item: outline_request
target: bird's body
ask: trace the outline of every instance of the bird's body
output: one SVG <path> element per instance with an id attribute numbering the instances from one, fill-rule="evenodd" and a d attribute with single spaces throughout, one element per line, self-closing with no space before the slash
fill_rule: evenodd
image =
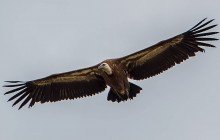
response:
<path id="1" fill-rule="evenodd" d="M 107 100 L 120 102 L 135 98 L 142 88 L 130 82 L 129 79 L 140 80 L 148 78 L 159 74 L 175 65 L 180 63 L 199 52 L 204 52 L 204 49 L 199 46 L 210 47 L 215 47 L 215 46 L 205 42 L 208 41 L 218 40 L 219 39 L 207 37 L 219 33 L 217 32 L 205 32 L 213 28 L 218 25 L 206 26 L 214 20 L 203 22 L 207 19 L 204 19 L 188 31 L 166 40 L 160 42 L 150 47 L 126 56 L 124 57 L 113 59 L 108 59 L 94 66 L 65 73 L 56 74 L 43 78 L 27 82 L 13 81 L 6 81 L 12 83 L 4 87 L 16 87 L 16 88 L 5 93 L 6 94 L 16 93 L 8 100 L 18 99 L 14 102 L 13 106 L 22 101 L 19 109 L 29 102 L 30 102 L 29 107 L 33 106 L 37 102 L 45 103 L 46 102 L 54 102 L 69 99 L 75 99 L 81 97 L 90 96 L 104 91 L 108 85 L 110 89 Z"/>
<path id="2" fill-rule="evenodd" d="M 101 69 L 100 72 L 101 75 L 104 79 L 107 85 L 114 89 L 115 92 L 122 96 L 129 95 L 129 83 L 127 78 L 127 74 L 123 69 L 123 65 L 121 63 L 117 62 L 117 59 L 108 59 L 110 60 L 106 60 L 102 63 L 110 70 L 103 68 L 99 68 Z M 110 72 L 105 72 L 107 71 L 112 71 Z M 115 82 L 116 81 L 118 82 Z"/>
<path id="3" fill-rule="evenodd" d="M 103 78 L 105 81 L 107 85 L 111 87 L 111 91 L 116 95 L 119 97 L 118 100 L 119 102 L 120 98 L 122 100 L 126 100 L 128 99 L 130 94 L 133 94 L 131 93 L 130 92 L 130 85 L 128 79 L 128 74 L 125 70 L 125 66 L 117 59 L 109 59 L 104 61 L 103 61 L 98 68 L 100 69 L 99 72 L 99 73 Z"/>

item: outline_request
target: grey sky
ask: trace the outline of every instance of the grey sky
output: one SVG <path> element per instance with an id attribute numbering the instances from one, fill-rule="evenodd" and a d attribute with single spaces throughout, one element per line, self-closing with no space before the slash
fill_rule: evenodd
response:
<path id="1" fill-rule="evenodd" d="M 210 19 L 215 18 L 214 22 L 220 24 L 219 14 L 220 10 L 220 0 L 203 1 L 199 0 L 186 0 L 182 1 L 172 0 L 161 1 L 157 0 L 72 0 L 40 0 L 36 1 L 26 0 L 0 0 L 0 62 L 1 66 L 0 73 L 0 85 L 4 85 L 4 80 L 32 80 L 53 74 L 91 66 L 107 58 L 120 57 L 150 46 L 160 41 L 186 31 L 206 16 Z M 143 88 L 142 92 L 132 101 L 121 103 L 113 103 L 106 100 L 108 90 L 96 96 L 77 100 L 71 100 L 54 103 L 37 104 L 31 109 L 24 108 L 18 111 L 17 106 L 12 108 L 12 102 L 7 102 L 10 96 L 2 96 L 8 89 L 0 87 L 1 94 L 0 99 L 0 140 L 46 140 L 50 139 L 57 140 L 63 139 L 94 140 L 102 139 L 109 140 L 118 139 L 135 140 L 212 140 L 220 140 L 220 73 L 220 41 L 212 43 L 218 47 L 217 49 L 207 48 L 205 53 L 201 53 L 187 61 L 169 70 L 158 76 L 142 81 L 134 81 Z M 217 26 L 214 31 L 220 31 Z"/>

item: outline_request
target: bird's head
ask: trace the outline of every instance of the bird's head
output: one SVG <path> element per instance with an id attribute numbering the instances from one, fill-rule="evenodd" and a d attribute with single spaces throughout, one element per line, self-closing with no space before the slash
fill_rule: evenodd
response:
<path id="1" fill-rule="evenodd" d="M 110 66 L 108 65 L 110 64 L 105 63 L 101 63 L 98 68 L 99 69 L 105 72 L 109 75 L 113 74 L 112 73 L 112 70 Z"/>

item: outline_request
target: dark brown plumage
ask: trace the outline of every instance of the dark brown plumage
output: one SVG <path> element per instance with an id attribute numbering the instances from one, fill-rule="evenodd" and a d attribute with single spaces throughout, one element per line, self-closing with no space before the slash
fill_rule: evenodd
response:
<path id="1" fill-rule="evenodd" d="M 104 91 L 108 85 L 110 89 L 107 99 L 108 100 L 120 102 L 135 98 L 138 93 L 140 93 L 141 87 L 129 82 L 128 78 L 136 80 L 145 79 L 156 75 L 182 62 L 190 57 L 195 56 L 196 52 L 204 52 L 204 49 L 199 46 L 210 47 L 215 47 L 215 46 L 205 42 L 209 41 L 219 40 L 208 36 L 216 34 L 219 32 L 206 32 L 218 25 L 209 25 L 213 20 L 205 22 L 206 19 L 204 19 L 188 31 L 169 39 L 160 42 L 150 47 L 124 57 L 120 58 L 106 60 L 92 67 L 87 68 L 60 74 L 56 74 L 40 79 L 26 82 L 16 81 L 5 81 L 11 84 L 4 86 L 7 87 L 14 87 L 16 88 L 5 93 L 6 94 L 15 94 L 8 100 L 10 101 L 16 99 L 13 106 L 20 102 L 21 102 L 19 109 L 29 102 L 29 107 L 31 107 L 37 102 L 43 103 L 48 102 L 54 102 L 69 99 L 74 99 L 87 96 L 91 96 L 97 93 Z"/>

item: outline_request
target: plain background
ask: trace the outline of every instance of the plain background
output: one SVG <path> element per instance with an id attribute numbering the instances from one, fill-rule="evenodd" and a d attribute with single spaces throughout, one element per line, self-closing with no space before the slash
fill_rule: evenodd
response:
<path id="1" fill-rule="evenodd" d="M 220 23 L 219 15 L 220 11 L 220 0 L 203 1 L 199 0 L 168 0 L 164 1 L 158 0 L 63 0 L 0 0 L 0 7 L 0 85 L 4 85 L 6 80 L 22 80 L 27 81 L 47 76 L 51 74 L 69 71 L 94 65 L 105 59 L 124 56 L 152 45 L 160 41 L 171 37 L 187 30 L 206 17 L 210 19 L 215 18 L 214 24 Z M 113 103 L 106 100 L 108 90 L 98 95 L 82 99 L 63 101 L 55 103 L 37 104 L 30 109 L 26 107 L 18 111 L 18 106 L 11 108 L 12 102 L 6 102 L 11 96 L 2 95 L 9 89 L 0 87 L 0 140 L 58 140 L 62 139 L 95 140 L 135 140 L 220 140 L 220 134 L 220 54 L 220 41 L 212 42 L 217 48 L 206 48 L 206 53 L 200 53 L 195 57 L 155 77 L 142 81 L 133 81 L 144 89 L 133 101 L 121 103 Z M 219 31 L 219 26 L 212 31 Z M 220 38 L 217 34 L 215 38 Z"/>

